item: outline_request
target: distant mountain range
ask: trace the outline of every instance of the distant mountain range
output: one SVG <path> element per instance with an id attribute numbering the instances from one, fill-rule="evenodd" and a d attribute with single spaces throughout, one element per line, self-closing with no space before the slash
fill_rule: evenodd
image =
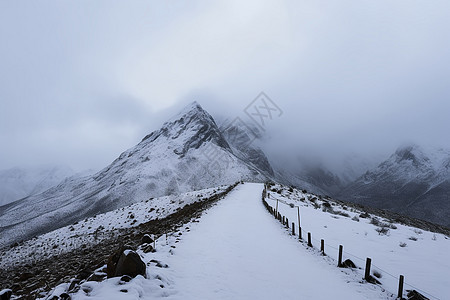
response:
<path id="1" fill-rule="evenodd" d="M 259 182 L 269 180 L 299 187 L 318 194 L 327 194 L 341 199 L 392 210 L 444 225 L 449 223 L 449 204 L 448 197 L 450 190 L 449 175 L 450 157 L 444 149 L 429 156 L 415 146 L 401 148 L 386 161 L 362 174 L 368 167 L 355 166 L 350 162 L 336 174 L 322 166 L 294 167 L 287 168 L 275 157 L 268 158 L 256 141 L 263 134 L 256 128 L 240 122 L 225 122 L 219 125 L 198 103 L 193 102 L 159 129 L 144 137 L 140 143 L 123 153 L 107 167 L 93 175 L 81 177 L 70 177 L 57 185 L 39 194 L 35 194 L 0 207 L 0 247 L 61 227 L 91 216 L 155 197 L 222 185 L 242 180 Z"/>
<path id="2" fill-rule="evenodd" d="M 409 145 L 400 148 L 386 160 L 373 169 L 368 171 L 352 183 L 348 185 L 336 195 L 341 199 L 379 208 L 391 210 L 403 214 L 437 223 L 450 228 L 450 151 L 442 149 L 430 149 L 426 150 L 416 145 Z"/>
<path id="3" fill-rule="evenodd" d="M 17 167 L 5 170 L 0 170 L 0 206 L 7 204 L 28 196 L 40 193 L 56 185 L 66 178 L 75 175 L 75 173 L 70 167 L 64 166 L 40 166 L 42 167 L 24 168 L 17 168 Z"/>

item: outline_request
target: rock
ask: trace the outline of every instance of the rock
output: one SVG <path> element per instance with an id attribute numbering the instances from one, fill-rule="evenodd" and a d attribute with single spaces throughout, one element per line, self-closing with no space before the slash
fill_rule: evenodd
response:
<path id="1" fill-rule="evenodd" d="M 10 289 L 5 289 L 0 291 L 0 300 L 10 300 L 10 299 L 12 295 L 12 290 Z"/>
<path id="2" fill-rule="evenodd" d="M 374 284 L 381 284 L 381 282 L 379 281 L 374 277 L 370 275 L 369 278 L 365 279 L 367 280 L 367 282 Z"/>
<path id="3" fill-rule="evenodd" d="M 151 237 L 150 235 L 146 234 L 142 237 L 141 243 L 144 244 L 150 244 L 154 242 L 154 241 Z"/>
<path id="4" fill-rule="evenodd" d="M 100 272 L 96 272 L 94 273 L 88 277 L 86 281 L 91 281 L 100 282 L 104 280 L 107 276 L 107 274 L 105 273 Z"/>
<path id="5" fill-rule="evenodd" d="M 59 299 L 64 300 L 71 300 L 71 296 L 70 295 L 66 293 L 62 293 L 59 297 Z"/>
<path id="6" fill-rule="evenodd" d="M 107 264 L 107 277 L 110 278 L 115 276 L 115 272 L 118 261 L 122 254 L 126 249 L 126 247 L 122 247 L 121 249 L 109 257 Z"/>
<path id="7" fill-rule="evenodd" d="M 108 278 L 120 276 L 127 275 L 131 277 L 135 277 L 138 275 L 146 276 L 146 266 L 138 254 L 134 251 L 127 249 L 120 252 L 115 253 L 109 260 L 107 266 L 107 274 Z"/>
<path id="8" fill-rule="evenodd" d="M 162 268 L 166 268 L 170 267 L 166 264 L 159 262 L 161 261 L 156 260 L 152 260 L 149 262 L 157 264 L 156 265 L 156 267 Z"/>
<path id="9" fill-rule="evenodd" d="M 123 282 L 129 282 L 133 279 L 131 277 L 127 275 L 123 275 L 120 280 Z"/>
<path id="10" fill-rule="evenodd" d="M 356 268 L 356 266 L 350 259 L 346 259 L 342 264 L 342 267 L 347 268 Z"/>
<path id="11" fill-rule="evenodd" d="M 72 279 L 70 282 L 68 290 L 69 293 L 73 293 L 78 291 L 80 289 L 79 285 L 80 281 L 79 279 Z"/>
<path id="12" fill-rule="evenodd" d="M 427 298 L 415 290 L 408 290 L 407 293 L 408 300 L 429 300 L 429 298 Z"/>
<path id="13" fill-rule="evenodd" d="M 152 245 L 150 244 L 146 244 L 142 246 L 142 251 L 145 253 L 154 252 L 154 249 Z"/>
<path id="14" fill-rule="evenodd" d="M 92 274 L 92 270 L 91 270 L 87 268 L 84 269 L 77 275 L 77 279 L 81 280 L 85 280 L 86 279 Z"/>

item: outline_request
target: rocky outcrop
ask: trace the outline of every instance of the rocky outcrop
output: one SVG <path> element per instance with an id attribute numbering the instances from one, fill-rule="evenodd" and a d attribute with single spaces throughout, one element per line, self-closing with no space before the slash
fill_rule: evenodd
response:
<path id="1" fill-rule="evenodd" d="M 117 252 L 113 255 L 110 258 L 107 265 L 107 274 L 108 278 L 120 276 L 127 275 L 131 277 L 135 277 L 139 275 L 146 277 L 146 266 L 139 255 L 134 251 L 130 249 L 125 249 L 123 248 Z"/>

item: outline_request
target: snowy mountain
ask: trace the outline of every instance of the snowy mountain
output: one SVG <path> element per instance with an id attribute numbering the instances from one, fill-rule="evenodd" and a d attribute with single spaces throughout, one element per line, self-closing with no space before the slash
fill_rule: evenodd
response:
<path id="1" fill-rule="evenodd" d="M 400 148 L 385 161 L 375 168 L 367 172 L 339 193 L 339 197 L 346 200 L 393 211 L 445 225 L 450 227 L 450 151 L 441 149 L 424 149 L 416 145 L 409 145 Z"/>
<path id="2" fill-rule="evenodd" d="M 259 145 L 262 134 L 257 128 L 239 121 L 225 122 L 219 127 L 213 118 L 195 101 L 168 121 L 159 129 L 144 137 L 140 143 L 123 153 L 107 167 L 93 175 L 67 178 L 59 184 L 39 194 L 35 194 L 0 207 L 0 247 L 41 234 L 86 218 L 154 197 L 170 195 L 231 183 L 242 180 L 257 182 L 272 180 L 323 195 L 339 196 L 344 199 L 395 211 L 442 224 L 448 225 L 449 215 L 448 191 L 450 191 L 450 153 L 443 150 L 425 153 L 418 146 L 401 148 L 386 161 L 343 189 L 347 180 L 362 170 L 352 162 L 347 169 L 334 173 L 323 165 L 292 161 L 280 156 L 268 158 Z"/>
<path id="3" fill-rule="evenodd" d="M 265 172 L 258 169 L 258 161 L 244 160 L 235 154 L 213 119 L 198 103 L 194 102 L 188 106 L 179 114 L 163 124 L 162 128 L 148 135 L 136 146 L 124 152 L 108 166 L 94 175 L 80 178 L 69 178 L 58 185 L 40 194 L 31 196 L 7 205 L 0 207 L 0 247 L 16 241 L 29 238 L 91 216 L 154 197 L 175 194 L 225 184 L 230 184 L 243 179 L 248 180 L 264 181 L 266 177 Z"/>
<path id="4" fill-rule="evenodd" d="M 70 167 L 64 166 L 42 166 L 44 167 L 24 168 L 18 168 L 18 167 L 0 171 L 0 206 L 4 205 L 28 196 L 40 193 L 56 185 L 66 178 L 75 174 L 75 173 Z"/>
<path id="5" fill-rule="evenodd" d="M 221 124 L 220 129 L 222 134 L 227 141 L 234 155 L 238 157 L 242 160 L 250 163 L 264 174 L 270 177 L 274 175 L 274 171 L 266 155 L 258 145 L 259 142 L 263 135 L 259 128 L 252 123 L 245 123 L 240 119 L 238 118 L 233 121 L 226 120 Z"/>

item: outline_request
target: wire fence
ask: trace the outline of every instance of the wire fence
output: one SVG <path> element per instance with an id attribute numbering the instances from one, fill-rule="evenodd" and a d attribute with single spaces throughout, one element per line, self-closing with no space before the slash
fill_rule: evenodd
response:
<path id="1" fill-rule="evenodd" d="M 364 277 L 363 279 L 370 283 L 382 284 L 379 280 L 384 275 L 398 282 L 398 292 L 395 293 L 387 289 L 383 285 L 383 289 L 394 296 L 397 295 L 397 299 L 404 299 L 404 294 L 403 287 L 407 286 L 411 288 L 406 291 L 410 290 L 419 293 L 425 298 L 422 299 L 434 299 L 439 300 L 441 299 L 413 285 L 403 281 L 403 274 L 398 277 L 372 263 L 370 258 L 365 259 L 349 252 L 345 250 L 345 256 L 350 257 L 366 265 Z M 297 235 L 296 233 L 297 229 L 300 242 L 306 243 L 305 237 L 307 237 L 307 246 L 314 248 L 312 243 L 321 245 L 321 252 L 325 255 L 324 248 L 328 249 L 329 248 L 333 249 L 339 252 L 339 256 L 338 260 L 342 259 L 343 253 L 343 246 L 341 245 L 337 247 L 326 242 L 322 239 L 320 240 L 311 236 L 310 232 L 303 229 L 300 224 L 300 212 L 298 216 L 298 224 L 297 228 L 291 228 L 287 218 L 281 214 L 278 208 L 279 203 L 290 206 L 291 208 L 300 207 L 277 197 L 273 197 L 277 202 L 275 207 L 272 207 L 266 200 L 268 187 L 265 183 L 262 195 L 262 201 L 266 209 L 279 221 L 286 227 L 291 229 L 293 235 Z M 337 266 L 343 268 L 342 261 L 338 261 Z M 291 225 L 295 225 L 294 221 Z M 369 272 L 371 268 L 373 272 Z M 371 274 L 375 276 L 374 278 Z"/>

